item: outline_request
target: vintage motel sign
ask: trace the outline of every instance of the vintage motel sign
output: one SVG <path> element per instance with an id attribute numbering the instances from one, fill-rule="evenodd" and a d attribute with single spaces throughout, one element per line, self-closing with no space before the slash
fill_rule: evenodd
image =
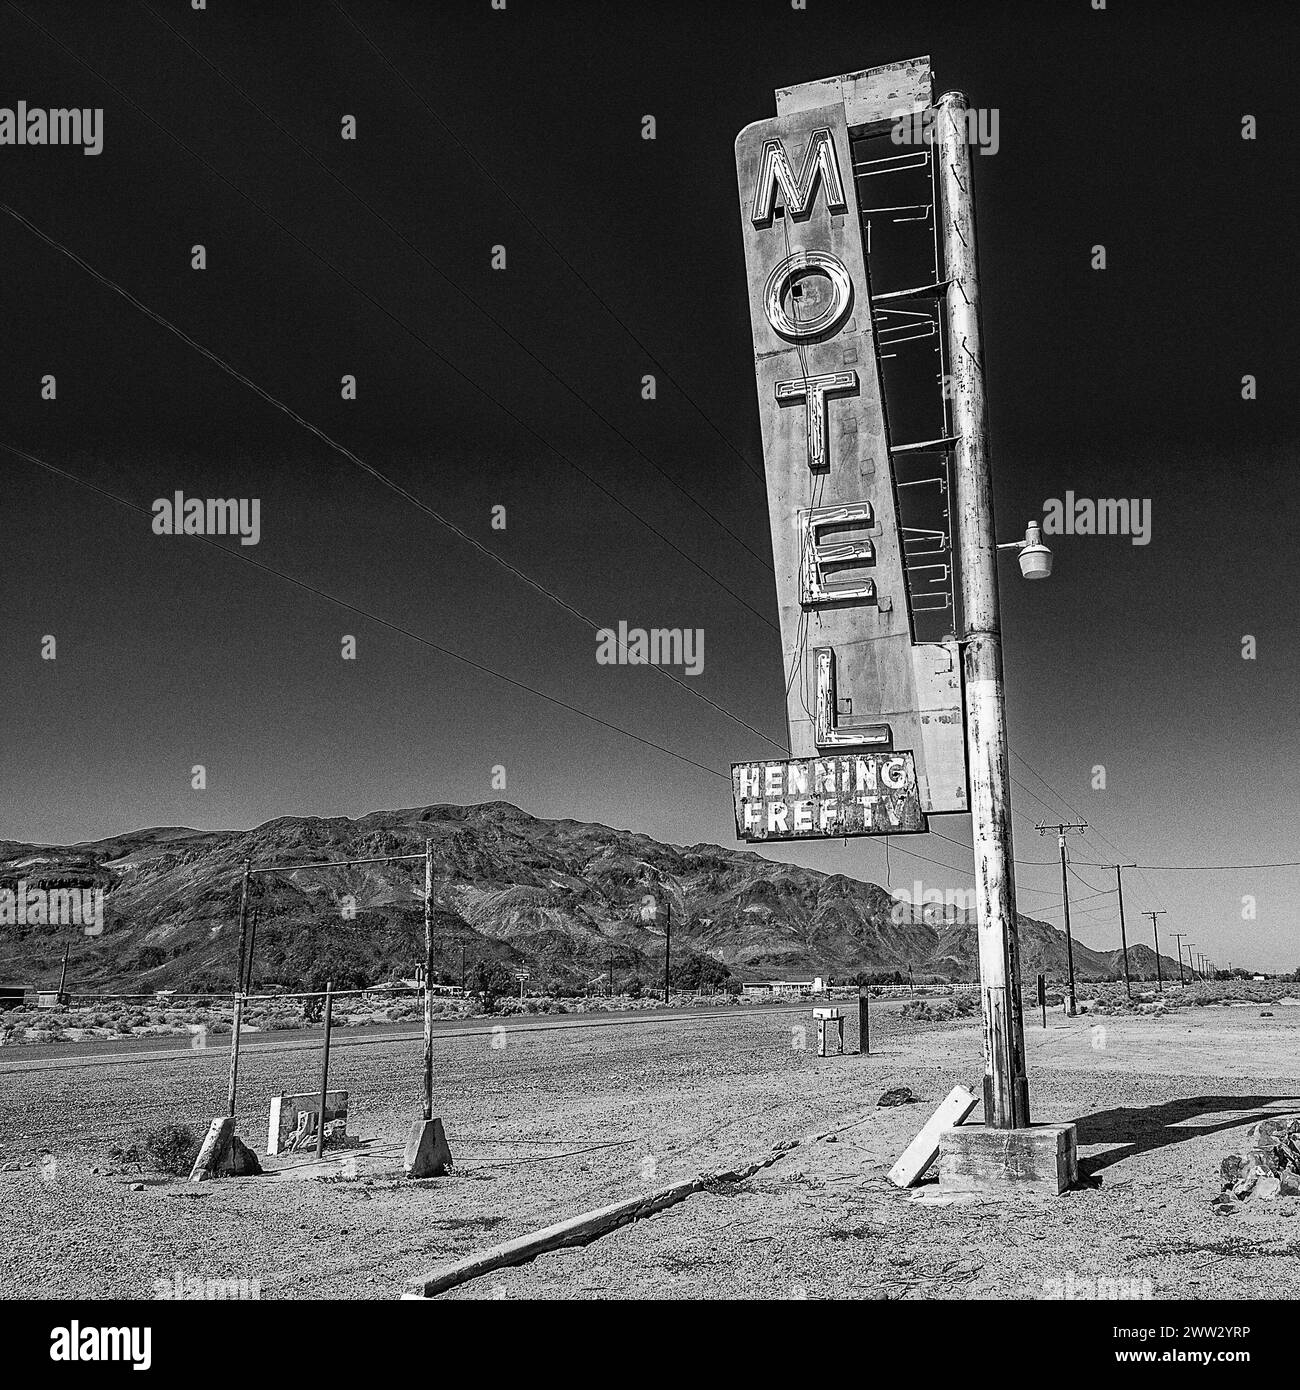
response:
<path id="1" fill-rule="evenodd" d="M 955 643 L 915 643 L 885 409 L 851 137 L 890 128 L 901 110 L 924 111 L 933 101 L 928 58 L 779 91 L 777 117 L 745 127 L 736 142 L 738 180 L 782 641 L 792 762 L 784 779 L 785 796 L 767 794 L 782 781 L 768 762 L 733 767 L 738 835 L 749 840 L 925 831 L 925 813 L 968 810 L 960 657 Z M 856 797 L 880 797 L 854 807 Z"/>
<path id="2" fill-rule="evenodd" d="M 912 752 L 880 753 L 870 752 L 818 758 L 744 763 L 732 766 L 738 837 L 750 840 L 814 838 L 832 836 L 917 833 L 925 830 L 925 818 L 921 807 Z"/>

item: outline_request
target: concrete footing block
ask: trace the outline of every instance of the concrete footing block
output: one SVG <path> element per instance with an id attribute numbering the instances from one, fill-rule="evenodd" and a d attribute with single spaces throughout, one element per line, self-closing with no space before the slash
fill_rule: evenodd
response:
<path id="1" fill-rule="evenodd" d="M 260 1174 L 262 1170 L 256 1155 L 234 1134 L 235 1122 L 233 1117 L 218 1117 L 213 1119 L 190 1174 L 189 1181 L 196 1182 L 223 1176 L 243 1176 Z"/>
<path id="2" fill-rule="evenodd" d="M 939 1135 L 938 1176 L 940 1189 L 949 1192 L 977 1192 L 1008 1195 L 1019 1192 L 1056 1196 L 1078 1183 L 1076 1126 L 1072 1124 L 1039 1124 L 1020 1129 L 993 1129 L 980 1125 L 961 1125 L 945 1129 Z"/>
<path id="3" fill-rule="evenodd" d="M 440 1118 L 428 1120 L 418 1120 L 414 1122 L 406 1143 L 404 1154 L 404 1168 L 406 1176 L 412 1178 L 424 1178 L 442 1175 L 452 1166 L 452 1158 Z"/>

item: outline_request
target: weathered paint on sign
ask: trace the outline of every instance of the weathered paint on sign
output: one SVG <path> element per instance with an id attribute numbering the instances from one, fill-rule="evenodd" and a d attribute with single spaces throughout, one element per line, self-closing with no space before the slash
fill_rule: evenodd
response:
<path id="1" fill-rule="evenodd" d="M 886 834 L 924 833 L 928 825 L 921 806 L 913 753 L 905 752 L 862 753 L 779 761 L 748 762 L 733 765 L 732 774 L 737 836 L 750 842 Z"/>
<path id="2" fill-rule="evenodd" d="M 926 109 L 930 103 L 929 60 L 917 59 L 781 91 L 777 118 L 750 125 L 737 137 L 736 157 L 782 645 L 790 750 L 798 758 L 909 750 L 924 813 L 968 810 L 960 661 L 956 643 L 914 643 L 901 526 L 896 497 L 852 144 L 855 134 L 887 124 L 896 109 Z"/>

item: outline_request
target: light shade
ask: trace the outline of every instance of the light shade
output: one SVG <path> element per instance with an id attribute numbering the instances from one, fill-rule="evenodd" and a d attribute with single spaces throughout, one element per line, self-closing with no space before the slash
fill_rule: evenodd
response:
<path id="1" fill-rule="evenodd" d="M 1024 546 L 1019 553 L 1019 561 L 1023 577 L 1030 580 L 1047 578 L 1051 575 L 1053 558 L 1051 550 L 1042 543 Z"/>

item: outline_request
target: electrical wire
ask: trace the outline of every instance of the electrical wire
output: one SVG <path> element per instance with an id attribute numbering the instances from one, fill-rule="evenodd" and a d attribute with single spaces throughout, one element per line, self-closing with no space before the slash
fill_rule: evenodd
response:
<path id="1" fill-rule="evenodd" d="M 289 228 L 253 197 L 224 175 L 202 156 L 169 130 L 119 87 L 9 0 L 6 4 L 128 104 L 224 184 L 256 209 L 284 235 L 310 254 L 357 294 L 381 312 L 469 387 L 499 409 L 522 429 L 699 572 L 770 628 L 777 630 L 775 624 L 739 594 L 691 556 L 556 446 L 506 404 L 471 377 L 455 362 L 359 285 L 330 259 Z"/>
<path id="2" fill-rule="evenodd" d="M 602 630 L 595 621 L 542 584 L 480 542 L 466 531 L 331 437 L 221 358 L 45 232 L 8 204 L 0 201 L 0 210 L 11 216 L 44 242 L 71 260 L 95 279 L 124 298 L 148 317 L 175 335 L 207 359 L 353 463 L 479 551 L 595 631 Z M 652 664 L 647 667 L 779 750 L 782 745 L 718 704 L 664 667 Z"/>
<path id="3" fill-rule="evenodd" d="M 712 414 L 703 408 L 650 349 L 512 195 L 509 190 L 486 166 L 387 56 L 380 47 L 337 0 L 330 0 L 333 6 L 430 116 L 438 123 L 469 162 L 493 185 L 609 316 L 617 323 L 721 441 L 755 477 L 764 482 L 765 474 L 719 428 Z"/>
<path id="4" fill-rule="evenodd" d="M 770 570 L 772 561 L 754 549 L 728 525 L 646 455 L 624 431 L 606 416 L 489 310 L 477 300 L 360 194 L 314 151 L 261 105 L 218 65 L 145 0 L 137 0 L 139 5 L 266 120 L 308 157 L 456 293 L 474 308 L 560 386 L 622 440 L 645 464 L 731 537 L 740 547 Z"/>
<path id="5" fill-rule="evenodd" d="M 730 783 L 728 775 L 589 712 L 382 617 L 250 556 L 241 549 L 232 549 L 207 536 L 195 535 L 190 538 L 266 573 L 271 574 L 342 609 L 410 639 L 482 673 L 493 677 L 643 745 Z M 151 510 L 1 440 L 0 447 L 58 476 L 97 493 L 130 510 L 149 516 Z"/>

